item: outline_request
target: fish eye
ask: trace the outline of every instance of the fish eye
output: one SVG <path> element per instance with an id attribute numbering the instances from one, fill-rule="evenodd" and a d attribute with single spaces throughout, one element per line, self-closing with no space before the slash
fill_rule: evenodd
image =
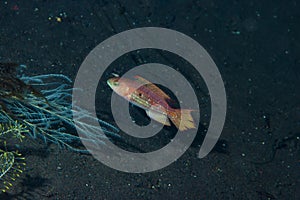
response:
<path id="1" fill-rule="evenodd" d="M 113 83 L 114 86 L 119 86 L 119 82 L 115 81 Z"/>

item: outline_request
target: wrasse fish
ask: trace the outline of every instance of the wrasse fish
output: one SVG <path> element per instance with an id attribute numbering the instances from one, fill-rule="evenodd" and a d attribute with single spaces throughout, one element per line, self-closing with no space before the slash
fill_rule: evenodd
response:
<path id="1" fill-rule="evenodd" d="M 145 110 L 147 114 L 150 118 L 167 126 L 171 126 L 169 118 L 175 126 L 181 131 L 187 130 L 188 129 L 195 128 L 195 124 L 191 114 L 193 110 L 187 109 L 177 109 L 173 108 L 167 103 L 173 100 L 158 87 L 152 83 L 145 79 L 139 76 L 135 76 L 135 80 L 128 79 L 116 77 L 107 80 L 107 84 L 119 95 L 135 105 Z M 144 84 L 141 86 L 139 85 Z"/>
<path id="2" fill-rule="evenodd" d="M 47 103 L 48 104 L 49 104 L 47 100 L 44 96 L 43 94 L 36 90 L 30 85 L 27 84 L 17 77 L 17 68 L 21 65 L 14 63 L 0 63 L 0 99 L 3 98 L 11 98 L 16 97 L 19 99 L 23 100 L 26 95 L 31 94 L 35 95 L 37 97 L 43 98 Z"/>
<path id="3" fill-rule="evenodd" d="M 5 101 L 6 99 L 6 101 L 11 100 L 9 101 L 16 100 L 16 99 L 24 103 L 28 103 L 26 97 L 31 94 L 37 97 L 44 99 L 47 104 L 50 105 L 48 101 L 44 96 L 43 94 L 33 88 L 31 85 L 27 84 L 20 79 L 17 75 L 17 69 L 20 65 L 13 63 L 0 63 L 0 111 L 2 110 L 9 114 L 11 117 L 16 118 L 10 111 L 7 107 Z"/>

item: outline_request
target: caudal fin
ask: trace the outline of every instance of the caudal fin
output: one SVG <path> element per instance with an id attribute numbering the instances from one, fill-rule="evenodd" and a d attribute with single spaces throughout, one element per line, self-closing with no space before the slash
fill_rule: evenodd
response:
<path id="1" fill-rule="evenodd" d="M 193 111 L 195 110 L 183 109 L 175 109 L 171 111 L 168 114 L 169 119 L 170 119 L 177 128 L 181 131 L 186 131 L 184 130 L 195 128 L 195 123 L 191 114 L 192 110 Z"/>

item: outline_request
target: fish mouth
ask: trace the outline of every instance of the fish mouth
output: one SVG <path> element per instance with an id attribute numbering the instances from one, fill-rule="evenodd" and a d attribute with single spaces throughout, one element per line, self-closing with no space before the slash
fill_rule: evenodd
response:
<path id="1" fill-rule="evenodd" d="M 111 80 L 109 78 L 107 81 L 107 83 L 111 88 Z"/>
<path id="2" fill-rule="evenodd" d="M 113 83 L 114 82 L 110 79 L 108 79 L 107 82 L 108 86 L 112 89 L 114 88 Z"/>

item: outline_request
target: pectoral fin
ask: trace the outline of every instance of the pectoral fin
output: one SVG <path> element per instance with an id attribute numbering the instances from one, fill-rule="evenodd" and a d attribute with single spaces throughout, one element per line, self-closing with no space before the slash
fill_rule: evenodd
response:
<path id="1" fill-rule="evenodd" d="M 171 126 L 170 122 L 167 116 L 158 112 L 150 110 L 146 110 L 147 115 L 152 119 L 162 124 L 169 126 Z"/>

